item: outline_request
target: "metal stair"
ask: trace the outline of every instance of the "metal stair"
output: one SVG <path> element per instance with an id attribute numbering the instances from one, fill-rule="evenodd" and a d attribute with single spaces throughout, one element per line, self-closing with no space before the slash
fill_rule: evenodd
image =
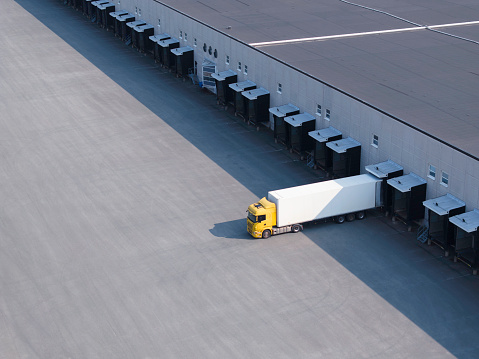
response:
<path id="1" fill-rule="evenodd" d="M 131 35 L 127 35 L 125 39 L 125 43 L 128 47 L 132 42 L 132 38 Z"/>
<path id="2" fill-rule="evenodd" d="M 312 153 L 309 153 L 307 156 L 307 158 L 306 163 L 308 167 L 313 168 L 315 164 L 314 157 Z"/>
<path id="3" fill-rule="evenodd" d="M 421 242 L 422 243 L 426 243 L 426 242 L 428 239 L 428 227 L 424 225 L 422 225 L 418 228 L 417 233 L 417 240 Z"/>

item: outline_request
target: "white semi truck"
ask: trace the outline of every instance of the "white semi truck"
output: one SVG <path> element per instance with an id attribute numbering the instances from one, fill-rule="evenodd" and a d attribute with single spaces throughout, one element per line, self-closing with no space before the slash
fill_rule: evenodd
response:
<path id="1" fill-rule="evenodd" d="M 383 180 L 370 174 L 363 174 L 354 176 L 272 191 L 268 192 L 268 197 L 262 199 L 248 207 L 247 224 L 247 230 L 254 238 L 267 238 L 272 235 L 290 232 L 298 232 L 303 229 L 303 223 L 332 218 L 338 223 L 364 218 L 366 210 L 382 206 L 382 192 L 380 187 L 384 184 Z"/>

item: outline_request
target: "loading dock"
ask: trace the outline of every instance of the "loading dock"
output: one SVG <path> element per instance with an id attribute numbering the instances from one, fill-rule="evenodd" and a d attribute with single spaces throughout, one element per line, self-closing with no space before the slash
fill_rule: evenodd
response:
<path id="1" fill-rule="evenodd" d="M 300 113 L 300 108 L 289 103 L 288 104 L 276 107 L 269 108 L 269 112 L 273 115 L 273 131 L 274 135 L 275 143 L 281 143 L 285 145 L 289 142 L 289 136 L 284 119 L 286 117 L 298 114 Z"/>
<path id="2" fill-rule="evenodd" d="M 326 145 L 328 142 L 335 141 L 342 139 L 342 132 L 331 126 L 320 130 L 311 131 L 308 135 L 313 138 L 314 142 L 313 159 L 314 157 L 314 168 L 316 169 L 319 167 L 328 173 L 331 171 L 332 165 L 333 154 L 332 150 L 328 147 Z"/>
<path id="3" fill-rule="evenodd" d="M 427 212 L 427 238 L 428 244 L 434 243 L 444 250 L 445 257 L 447 257 L 454 243 L 454 226 L 450 223 L 449 218 L 464 213 L 466 207 L 464 202 L 455 197 L 450 194 L 445 194 L 447 195 L 425 201 L 424 200 L 423 204 Z"/>
<path id="4" fill-rule="evenodd" d="M 126 23 L 124 38 L 125 43 L 128 45 L 132 44 L 135 33 L 133 29 L 137 26 L 146 25 L 146 22 L 145 22 L 141 20 L 137 20 Z"/>
<path id="5" fill-rule="evenodd" d="M 154 33 L 154 28 L 152 25 L 148 24 L 144 24 L 144 25 L 135 26 L 133 29 L 132 44 L 133 47 L 138 49 L 139 52 L 146 52 L 149 45 L 149 37 L 153 35 Z"/>
<path id="6" fill-rule="evenodd" d="M 107 26 L 107 30 L 112 30 L 116 36 L 117 29 L 116 31 L 116 27 L 117 17 L 120 16 L 127 15 L 128 13 L 127 11 L 121 10 L 119 11 L 114 11 L 109 13 L 108 15 Z"/>
<path id="7" fill-rule="evenodd" d="M 100 24 L 101 14 L 101 10 L 97 7 L 101 5 L 107 4 L 110 3 L 106 0 L 99 0 L 97 1 L 91 1 L 91 21 L 96 23 L 99 24 Z"/>
<path id="8" fill-rule="evenodd" d="M 158 42 L 170 38 L 170 34 L 164 33 L 162 34 L 154 35 L 149 37 L 150 45 L 150 51 L 152 51 L 154 60 L 156 63 L 160 61 L 161 52 L 159 47 Z"/>
<path id="9" fill-rule="evenodd" d="M 225 107 L 226 110 L 228 103 L 232 103 L 234 100 L 234 94 L 233 90 L 228 86 L 231 84 L 237 82 L 237 73 L 230 69 L 225 71 L 217 73 L 213 73 L 211 76 L 215 79 L 217 102 L 218 105 L 226 106 Z"/>
<path id="10" fill-rule="evenodd" d="M 478 267 L 479 257 L 478 229 L 479 225 L 479 209 L 475 209 L 472 211 L 454 216 L 449 219 L 451 223 L 455 226 L 453 246 L 454 255 L 454 261 L 460 260 L 472 268 L 474 276 L 475 274 L 476 276 Z"/>
<path id="11" fill-rule="evenodd" d="M 159 61 L 160 65 L 163 67 L 167 68 L 171 68 L 176 65 L 176 61 L 175 56 L 171 51 L 171 50 L 179 47 L 179 40 L 175 38 L 168 38 L 170 39 L 165 39 L 158 42 L 161 54 Z"/>
<path id="12" fill-rule="evenodd" d="M 82 3 L 83 14 L 87 16 L 89 18 L 91 18 L 92 14 L 92 6 L 91 4 L 92 0 L 83 0 Z"/>
<path id="13" fill-rule="evenodd" d="M 393 221 L 399 219 L 406 223 L 409 231 L 412 229 L 412 222 L 424 218 L 424 207 L 422 205 L 426 198 L 426 189 L 427 183 L 423 178 L 412 172 L 408 174 L 386 180 L 389 186 L 393 187 L 392 202 L 392 207 Z"/>
<path id="14" fill-rule="evenodd" d="M 334 141 L 327 142 L 326 146 L 332 150 L 332 165 L 331 169 L 333 177 L 336 178 L 346 177 L 360 174 L 361 146 L 359 142 L 348 136 L 347 138 Z"/>
<path id="15" fill-rule="evenodd" d="M 115 36 L 116 36 L 120 37 L 124 42 L 126 39 L 126 35 L 129 33 L 127 29 L 129 29 L 126 25 L 131 22 L 135 21 L 135 19 L 134 15 L 127 13 L 129 14 L 121 15 L 117 16 L 115 22 Z"/>
<path id="16" fill-rule="evenodd" d="M 234 83 L 228 85 L 230 89 L 234 92 L 233 104 L 235 112 L 235 116 L 241 116 L 243 117 L 246 111 L 244 107 L 244 97 L 242 96 L 242 92 L 254 89 L 256 88 L 256 84 L 250 80 L 246 80 L 246 81 Z"/>
<path id="17" fill-rule="evenodd" d="M 115 5 L 109 2 L 105 4 L 99 4 L 97 7 L 97 22 L 100 26 L 109 30 L 109 29 L 108 25 L 110 21 L 110 17 L 109 14 L 115 11 Z"/>
<path id="18" fill-rule="evenodd" d="M 182 47 L 176 48 L 171 50 L 171 52 L 174 56 L 176 64 L 175 66 L 176 76 L 181 77 L 185 80 L 189 74 L 194 72 L 194 49 L 189 46 L 184 46 L 186 47 Z"/>
<path id="19" fill-rule="evenodd" d="M 304 159 L 307 152 L 311 152 L 314 148 L 314 140 L 309 136 L 309 132 L 314 130 L 316 121 L 315 117 L 308 113 L 303 113 L 285 117 L 284 119 L 286 126 L 288 140 L 286 144 L 291 153 L 295 152 L 299 154 L 302 160 Z"/>
<path id="20" fill-rule="evenodd" d="M 384 209 L 387 215 L 391 212 L 392 208 L 392 204 L 393 188 L 387 184 L 387 180 L 393 178 L 398 177 L 403 175 L 403 167 L 393 161 L 388 159 L 388 160 L 380 163 L 371 165 L 365 166 L 365 170 L 379 178 L 383 179 L 383 183 L 381 196 Z"/>
<path id="21" fill-rule="evenodd" d="M 269 122 L 269 114 L 268 110 L 270 105 L 270 92 L 263 88 L 254 89 L 242 92 L 244 98 L 245 110 L 245 120 L 249 123 L 257 127 L 258 131 L 260 123 Z"/>

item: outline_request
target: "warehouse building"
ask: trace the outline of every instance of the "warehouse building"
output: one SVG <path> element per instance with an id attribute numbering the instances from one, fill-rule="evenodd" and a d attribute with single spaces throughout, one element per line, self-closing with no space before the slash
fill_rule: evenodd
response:
<path id="1" fill-rule="evenodd" d="M 342 132 L 343 138 L 351 137 L 361 144 L 361 172 L 365 166 L 390 159 L 404 167 L 404 173 L 413 172 L 427 181 L 427 198 L 435 198 L 448 193 L 465 201 L 468 209 L 479 207 L 479 153 L 477 115 L 479 111 L 479 4 L 454 3 L 413 5 L 407 0 L 401 0 L 375 7 L 374 1 L 362 0 L 354 3 L 342 0 L 312 2 L 301 0 L 278 3 L 274 1 L 240 1 L 120 0 L 115 3 L 116 9 L 128 11 L 138 19 L 154 25 L 156 34 L 166 33 L 179 39 L 181 47 L 188 46 L 194 50 L 194 72 L 202 86 L 216 93 L 215 80 L 211 74 L 232 70 L 236 73 L 238 82 L 251 81 L 270 92 L 270 107 L 293 104 L 303 113 L 315 114 L 315 130 L 332 127 Z M 274 120 L 270 114 L 270 121 L 265 124 L 273 130 Z"/>

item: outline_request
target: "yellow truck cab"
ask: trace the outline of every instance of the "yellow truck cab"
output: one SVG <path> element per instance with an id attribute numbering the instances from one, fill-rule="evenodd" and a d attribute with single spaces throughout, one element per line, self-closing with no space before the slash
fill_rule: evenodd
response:
<path id="1" fill-rule="evenodd" d="M 270 237 L 273 231 L 273 226 L 276 226 L 276 205 L 263 197 L 259 202 L 252 204 L 248 207 L 247 224 L 247 231 L 255 238 L 266 238 Z"/>

